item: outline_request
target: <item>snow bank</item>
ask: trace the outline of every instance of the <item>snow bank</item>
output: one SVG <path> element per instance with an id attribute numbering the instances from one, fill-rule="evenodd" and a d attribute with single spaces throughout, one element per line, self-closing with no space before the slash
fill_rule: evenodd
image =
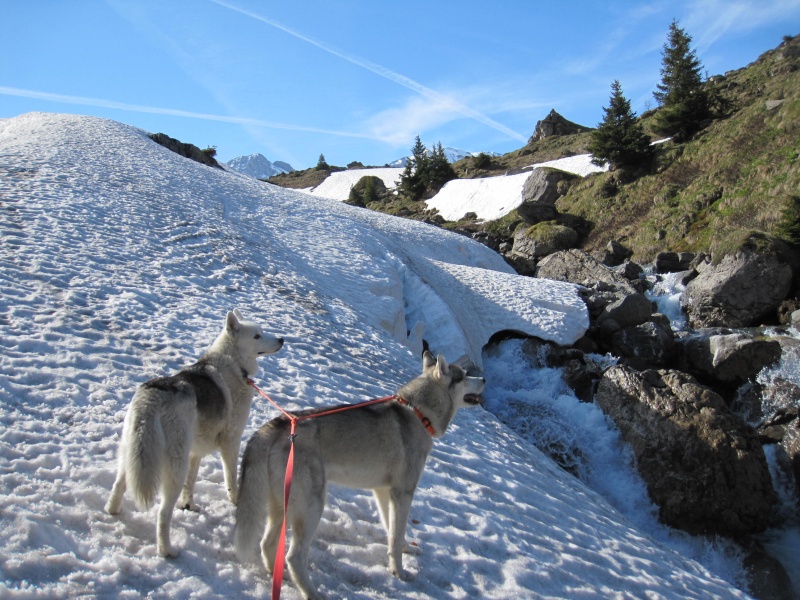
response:
<path id="1" fill-rule="evenodd" d="M 172 541 L 184 550 L 177 560 L 164 560 L 155 555 L 155 509 L 139 513 L 127 497 L 119 518 L 102 512 L 115 473 L 115 453 L 125 409 L 137 385 L 193 361 L 217 335 L 225 311 L 236 306 L 287 341 L 280 353 L 260 360 L 259 384 L 289 409 L 372 398 L 388 394 L 420 371 L 420 358 L 412 348 L 417 335 L 477 355 L 488 332 L 496 328 L 530 331 L 567 344 L 586 326 L 573 289 L 516 277 L 498 255 L 470 240 L 436 228 L 322 200 L 193 163 L 153 143 L 142 130 L 95 118 L 31 113 L 0 122 L 0 234 L 0 458 L 0 596 L 27 598 L 117 597 L 250 598 L 267 596 L 269 583 L 261 567 L 239 565 L 232 550 L 233 508 L 227 499 L 218 457 L 203 460 L 195 495 L 201 512 L 175 511 Z M 423 554 L 405 559 L 414 579 L 402 582 L 387 574 L 385 540 L 370 493 L 333 488 L 310 557 L 315 581 L 330 598 L 694 597 L 741 598 L 745 596 L 692 561 L 653 542 L 602 499 L 478 407 L 459 414 L 447 435 L 435 445 L 412 508 L 408 537 L 419 544 Z M 256 400 L 245 436 L 277 412 Z M 288 582 L 285 598 L 300 597 Z"/>
<path id="2" fill-rule="evenodd" d="M 581 155 L 576 155 L 534 164 L 527 168 L 553 168 L 585 177 L 594 173 L 608 171 L 608 165 L 599 166 L 592 163 L 592 154 L 583 154 Z"/>
<path id="3" fill-rule="evenodd" d="M 318 186 L 309 190 L 312 195 L 343 201 L 349 198 L 350 190 L 362 177 L 369 176 L 379 177 L 384 183 L 388 189 L 395 189 L 400 176 L 404 168 L 375 168 L 373 169 L 356 169 L 333 172 Z"/>
<path id="4" fill-rule="evenodd" d="M 522 193 L 525 182 L 530 175 L 530 170 L 519 174 L 475 179 L 459 179 L 450 181 L 432 198 L 426 202 L 428 208 L 437 209 L 442 217 L 450 221 L 456 221 L 462 219 L 466 213 L 473 212 L 480 219 L 489 221 L 501 218 L 519 206 L 525 200 Z M 539 163 L 526 167 L 530 169 L 549 167 L 584 176 L 597 172 L 606 171 L 608 166 L 600 167 L 591 163 L 591 154 L 585 154 Z"/>

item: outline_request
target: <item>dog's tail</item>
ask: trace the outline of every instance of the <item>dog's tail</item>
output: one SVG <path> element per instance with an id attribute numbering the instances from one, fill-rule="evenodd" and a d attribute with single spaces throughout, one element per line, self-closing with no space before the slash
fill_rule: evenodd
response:
<path id="1" fill-rule="evenodd" d="M 243 562 L 253 562 L 260 539 L 263 535 L 266 521 L 270 478 L 269 467 L 271 444 L 270 436 L 264 435 L 269 430 L 268 426 L 256 432 L 247 443 L 242 460 L 238 486 L 239 492 L 235 515 L 236 520 L 234 538 L 234 544 L 237 557 Z"/>
<path id="2" fill-rule="evenodd" d="M 166 441 L 157 404 L 142 397 L 133 399 L 130 409 L 131 413 L 126 420 L 124 433 L 126 440 L 124 461 L 128 486 L 139 509 L 147 509 L 153 505 L 157 491 L 160 485 L 166 452 Z"/>

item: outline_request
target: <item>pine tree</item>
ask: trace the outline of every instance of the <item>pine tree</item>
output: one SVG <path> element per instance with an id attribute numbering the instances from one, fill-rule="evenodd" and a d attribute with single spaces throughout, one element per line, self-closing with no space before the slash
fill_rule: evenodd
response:
<path id="1" fill-rule="evenodd" d="M 433 151 L 428 161 L 427 194 L 431 197 L 437 193 L 447 182 L 458 177 L 447 158 L 441 143 L 434 146 Z"/>
<path id="2" fill-rule="evenodd" d="M 599 165 L 608 161 L 613 168 L 629 166 L 636 166 L 649 159 L 652 155 L 652 149 L 649 138 L 640 123 L 631 109 L 630 102 L 624 97 L 619 81 L 615 80 L 611 86 L 612 94 L 610 100 L 609 107 L 603 109 L 605 115 L 603 120 L 592 133 L 592 139 L 590 143 L 589 150 L 593 156 L 592 161 Z"/>
<path id="3" fill-rule="evenodd" d="M 318 170 L 328 170 L 331 168 L 330 167 L 327 163 L 325 158 L 323 154 L 321 153 L 319 157 L 318 162 L 315 168 Z"/>
<path id="4" fill-rule="evenodd" d="M 703 84 L 702 65 L 691 46 L 691 37 L 673 20 L 670 25 L 667 43 L 663 46 L 662 57 L 661 80 L 654 94 L 655 99 L 661 104 L 661 108 L 657 114 L 656 125 L 660 133 L 673 136 L 680 140 L 688 138 L 701 129 L 712 115 L 711 99 Z"/>
<path id="5" fill-rule="evenodd" d="M 428 183 L 428 160 L 427 151 L 425 147 L 422 143 L 419 136 L 416 136 L 414 147 L 412 149 L 412 155 L 409 157 L 403 172 L 400 176 L 399 189 L 404 195 L 413 200 L 420 200 L 425 193 Z"/>

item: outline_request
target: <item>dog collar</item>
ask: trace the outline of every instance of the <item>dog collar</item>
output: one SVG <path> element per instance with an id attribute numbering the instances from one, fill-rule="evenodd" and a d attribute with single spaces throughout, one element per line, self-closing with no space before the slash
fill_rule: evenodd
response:
<path id="1" fill-rule="evenodd" d="M 435 430 L 432 425 L 430 420 L 422 414 L 422 412 L 403 398 L 398 396 L 396 398 L 397 402 L 412 409 L 414 413 L 420 420 L 423 425 L 427 430 L 431 436 L 435 436 Z"/>

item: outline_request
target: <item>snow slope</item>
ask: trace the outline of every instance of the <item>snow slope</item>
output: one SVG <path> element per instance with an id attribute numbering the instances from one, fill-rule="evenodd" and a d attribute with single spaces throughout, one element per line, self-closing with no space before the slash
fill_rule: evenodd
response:
<path id="1" fill-rule="evenodd" d="M 362 177 L 369 176 L 379 177 L 388 189 L 396 189 L 400 174 L 404 172 L 402 168 L 373 168 L 371 169 L 353 169 L 331 173 L 320 185 L 307 191 L 313 195 L 342 201 L 349 198 L 350 190 Z"/>
<path id="2" fill-rule="evenodd" d="M 289 409 L 385 396 L 419 371 L 419 338 L 451 357 L 478 357 L 490 331 L 512 328 L 567 344 L 588 324 L 574 287 L 517 277 L 499 256 L 475 242 L 430 226 L 349 207 L 199 165 L 156 145 L 141 130 L 97 118 L 31 113 L 0 122 L 0 408 L 0 597 L 29 598 L 117 597 L 192 598 L 265 597 L 270 582 L 259 567 L 239 565 L 230 546 L 233 520 L 217 456 L 203 460 L 195 497 L 201 512 L 175 512 L 172 541 L 184 549 L 175 561 L 155 556 L 154 511 L 138 512 L 127 497 L 119 518 L 102 511 L 114 478 L 115 454 L 124 411 L 137 384 L 194 361 L 218 333 L 225 311 L 236 306 L 287 340 L 281 353 L 261 359 L 259 384 Z M 601 498 L 480 408 L 460 412 L 447 435 L 436 443 L 412 507 L 408 535 L 423 551 L 405 561 L 415 579 L 402 583 L 385 570 L 386 542 L 369 492 L 333 488 L 311 553 L 312 577 L 330 598 L 741 598 L 746 596 L 684 556 L 665 548 L 640 531 Z M 277 412 L 256 400 L 245 436 Z M 287 582 L 284 597 L 300 597 Z"/>
<path id="3" fill-rule="evenodd" d="M 530 175 L 530 170 L 519 174 L 475 179 L 457 179 L 449 182 L 432 198 L 426 201 L 428 208 L 437 209 L 442 217 L 451 221 L 461 220 L 467 212 L 474 212 L 479 219 L 488 220 L 499 219 L 519 206 L 524 200 L 522 193 L 525 181 Z M 608 167 L 599 167 L 591 163 L 591 154 L 583 154 L 530 165 L 527 169 L 542 168 L 553 168 L 583 176 L 598 172 L 606 171 Z"/>

